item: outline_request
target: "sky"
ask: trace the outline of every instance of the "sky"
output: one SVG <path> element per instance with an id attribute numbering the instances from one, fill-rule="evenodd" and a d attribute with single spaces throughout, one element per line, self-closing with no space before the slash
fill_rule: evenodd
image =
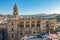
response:
<path id="1" fill-rule="evenodd" d="M 56 13 L 60 14 L 60 0 L 0 0 L 0 14 L 4 14 L 5 15 L 9 14 L 13 14 L 13 7 L 15 3 L 16 3 L 16 4 L 18 7 L 18 11 L 19 15 L 27 15 L 40 14 L 51 14 Z"/>

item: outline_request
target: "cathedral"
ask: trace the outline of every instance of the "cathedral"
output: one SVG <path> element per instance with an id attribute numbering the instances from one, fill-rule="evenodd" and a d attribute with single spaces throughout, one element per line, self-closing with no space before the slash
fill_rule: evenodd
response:
<path id="1" fill-rule="evenodd" d="M 46 32 L 50 30 L 55 30 L 57 26 L 57 24 L 56 26 L 57 22 L 56 18 L 45 18 L 33 17 L 35 18 L 31 17 L 23 17 L 19 16 L 18 12 L 18 8 L 16 4 L 15 4 L 13 8 L 13 15 L 9 15 L 7 18 L 7 24 L 5 28 L 8 35 L 8 40 L 22 40 L 20 39 L 26 35 L 27 36 L 40 34 L 42 32 Z"/>

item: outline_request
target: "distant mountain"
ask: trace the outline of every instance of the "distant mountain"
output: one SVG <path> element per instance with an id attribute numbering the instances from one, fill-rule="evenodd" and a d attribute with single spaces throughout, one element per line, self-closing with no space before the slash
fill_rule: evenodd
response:
<path id="1" fill-rule="evenodd" d="M 55 17 L 59 23 L 60 21 L 60 13 L 59 15 Z"/>
<path id="2" fill-rule="evenodd" d="M 35 15 L 20 15 L 23 17 L 32 17 L 37 18 L 35 17 L 44 18 L 56 18 L 59 23 L 60 21 L 60 14 L 37 14 Z"/>
<path id="3" fill-rule="evenodd" d="M 38 17 L 36 18 L 56 18 L 59 23 L 60 21 L 60 14 L 37 14 L 33 15 L 20 15 L 20 17 L 30 18 L 30 17 L 34 18 Z M 13 17 L 13 15 L 4 15 L 0 14 L 0 17 L 5 17 L 3 18 L 9 17 Z"/>
<path id="4" fill-rule="evenodd" d="M 34 17 L 45 18 L 52 18 L 57 16 L 59 14 L 38 14 L 34 15 L 20 15 L 23 17 Z"/>

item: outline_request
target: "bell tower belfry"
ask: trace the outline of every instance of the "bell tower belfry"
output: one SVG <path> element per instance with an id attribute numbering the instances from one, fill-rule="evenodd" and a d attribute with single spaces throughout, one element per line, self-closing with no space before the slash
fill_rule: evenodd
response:
<path id="1" fill-rule="evenodd" d="M 13 9 L 13 13 L 14 17 L 16 17 L 17 19 L 18 15 L 18 8 L 16 4 L 15 4 Z"/>

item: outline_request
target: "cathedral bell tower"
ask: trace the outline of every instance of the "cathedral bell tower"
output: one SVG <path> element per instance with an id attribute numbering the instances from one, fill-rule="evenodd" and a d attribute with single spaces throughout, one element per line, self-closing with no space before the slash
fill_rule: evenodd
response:
<path id="1" fill-rule="evenodd" d="M 13 9 L 13 13 L 14 17 L 18 18 L 18 8 L 16 4 L 15 4 Z"/>

